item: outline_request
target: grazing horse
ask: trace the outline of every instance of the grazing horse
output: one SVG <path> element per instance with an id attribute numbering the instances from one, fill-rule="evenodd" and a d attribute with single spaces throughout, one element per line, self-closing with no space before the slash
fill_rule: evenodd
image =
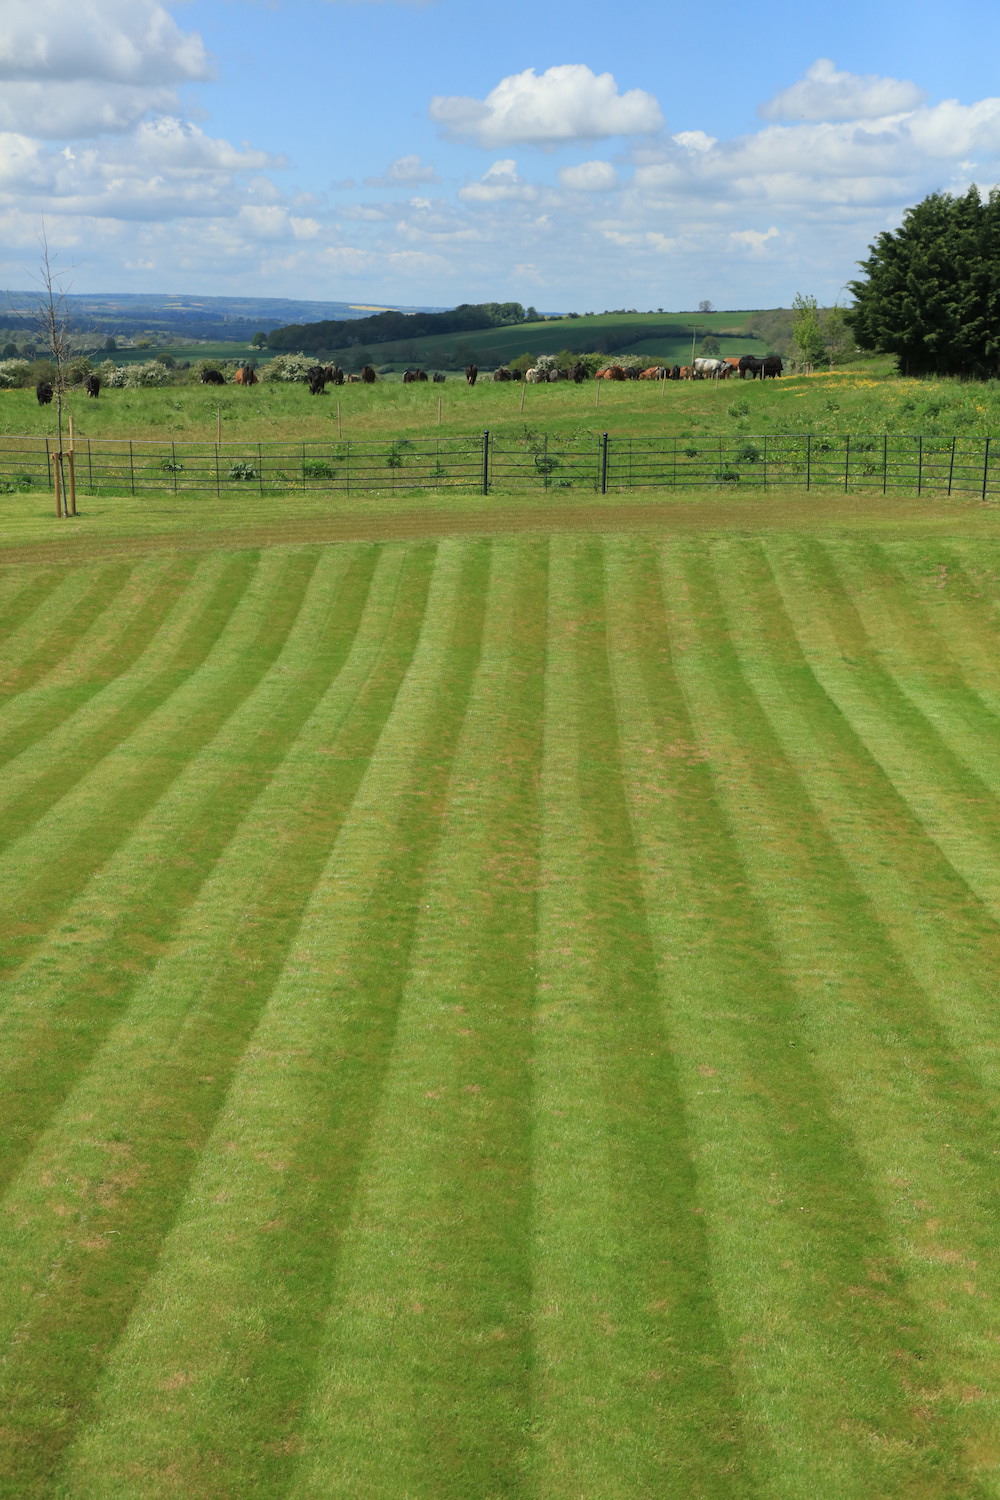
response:
<path id="1" fill-rule="evenodd" d="M 218 369 L 204 369 L 200 375 L 200 382 L 207 385 L 222 385 L 226 383 L 224 375 Z"/>
<path id="2" fill-rule="evenodd" d="M 587 379 L 588 373 L 586 364 L 582 361 L 577 361 L 572 366 L 569 372 L 569 376 L 577 385 Z"/>
<path id="3" fill-rule="evenodd" d="M 513 379 L 514 377 L 510 369 L 506 365 L 501 365 L 495 369 L 493 376 L 494 382 L 507 382 Z"/>
<path id="4" fill-rule="evenodd" d="M 478 368 L 474 363 L 470 363 L 465 370 L 466 381 L 469 386 L 474 386 L 478 376 Z"/>
<path id="5" fill-rule="evenodd" d="M 441 372 L 435 372 L 432 377 L 432 383 L 443 383 L 447 380 L 445 374 Z"/>
<path id="6" fill-rule="evenodd" d="M 409 383 L 417 382 L 423 372 L 413 369 L 407 369 L 403 374 L 402 380 L 404 384 Z M 426 379 L 425 373 L 423 378 Z"/>
<path id="7" fill-rule="evenodd" d="M 248 365 L 244 365 L 237 369 L 234 376 L 234 383 L 241 386 L 248 387 L 252 386 L 258 383 L 258 378 L 254 369 Z"/>
<path id="8" fill-rule="evenodd" d="M 39 405 L 43 405 L 51 403 L 54 394 L 52 383 L 46 380 L 42 380 L 37 383 L 36 388 L 36 397 Z"/>
<path id="9" fill-rule="evenodd" d="M 362 383 L 374 383 L 377 379 L 377 375 L 375 369 L 370 365 L 364 365 L 360 373 Z"/>
<path id="10" fill-rule="evenodd" d="M 88 397 L 96 399 L 99 398 L 101 387 L 101 381 L 100 376 L 95 373 L 91 373 L 87 377 L 84 384 Z"/>

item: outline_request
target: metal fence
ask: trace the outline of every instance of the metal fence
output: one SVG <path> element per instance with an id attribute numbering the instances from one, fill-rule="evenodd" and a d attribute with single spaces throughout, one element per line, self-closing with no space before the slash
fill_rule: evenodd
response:
<path id="1" fill-rule="evenodd" d="M 149 492 L 280 493 L 294 491 L 377 493 L 452 489 L 507 492 L 583 490 L 611 494 L 637 488 L 779 488 L 832 489 L 1000 497 L 1000 445 L 989 438 L 805 435 L 633 438 L 602 434 L 573 437 L 537 435 L 502 437 L 486 432 L 465 438 L 411 438 L 292 442 L 177 443 L 153 440 L 77 439 L 73 450 L 76 487 L 90 495 L 138 495 Z M 51 439 L 0 436 L 0 494 L 53 489 L 56 451 Z"/>

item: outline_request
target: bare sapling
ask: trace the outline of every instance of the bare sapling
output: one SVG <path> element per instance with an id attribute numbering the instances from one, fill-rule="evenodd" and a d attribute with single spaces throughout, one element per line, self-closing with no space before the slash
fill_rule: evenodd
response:
<path id="1" fill-rule="evenodd" d="M 66 516 L 77 513 L 69 508 L 69 496 L 75 488 L 67 485 L 63 447 L 64 397 L 66 388 L 68 367 L 71 356 L 71 337 L 66 305 L 66 292 L 61 283 L 50 253 L 43 219 L 40 232 L 41 257 L 36 280 L 40 287 L 40 294 L 34 310 L 34 319 L 45 348 L 55 368 L 54 396 L 57 422 L 56 482 L 57 512 Z M 62 495 L 61 507 L 58 499 Z"/>

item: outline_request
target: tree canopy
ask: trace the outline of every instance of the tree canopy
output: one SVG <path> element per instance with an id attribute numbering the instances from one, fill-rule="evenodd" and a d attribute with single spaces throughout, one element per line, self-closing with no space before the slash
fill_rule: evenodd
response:
<path id="1" fill-rule="evenodd" d="M 902 373 L 995 377 L 1000 373 L 1000 194 L 994 189 L 985 200 L 975 185 L 962 195 L 933 194 L 906 212 L 900 229 L 878 235 L 867 260 L 859 262 L 866 279 L 849 283 L 857 304 L 847 316 L 859 346 L 896 354 Z"/>

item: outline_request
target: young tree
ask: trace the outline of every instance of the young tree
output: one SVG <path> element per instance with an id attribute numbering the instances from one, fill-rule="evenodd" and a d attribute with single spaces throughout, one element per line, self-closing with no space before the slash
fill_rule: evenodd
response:
<path id="1" fill-rule="evenodd" d="M 699 302 L 697 312 L 704 314 L 711 314 L 714 310 L 711 300 L 706 299 Z M 662 312 L 662 309 L 658 310 Z"/>
<path id="2" fill-rule="evenodd" d="M 809 295 L 797 294 L 793 301 L 793 341 L 804 362 L 812 365 L 823 363 L 827 355 L 827 345 L 816 298 Z"/>
<path id="3" fill-rule="evenodd" d="M 1000 193 L 994 189 L 985 201 L 974 184 L 964 195 L 933 194 L 906 212 L 899 230 L 881 233 L 860 265 L 865 277 L 849 283 L 856 305 L 847 316 L 858 346 L 894 353 L 903 373 L 993 377 L 1000 373 Z"/>
<path id="4" fill-rule="evenodd" d="M 45 354 L 54 368 L 53 392 L 56 406 L 57 452 L 55 456 L 61 493 L 64 498 L 62 515 L 70 514 L 64 502 L 67 494 L 63 448 L 63 406 L 69 362 L 72 354 L 69 321 L 65 305 L 66 294 L 49 249 L 44 219 L 40 229 L 40 243 L 41 253 L 38 272 L 35 278 L 41 290 L 33 310 L 33 317 Z"/>

